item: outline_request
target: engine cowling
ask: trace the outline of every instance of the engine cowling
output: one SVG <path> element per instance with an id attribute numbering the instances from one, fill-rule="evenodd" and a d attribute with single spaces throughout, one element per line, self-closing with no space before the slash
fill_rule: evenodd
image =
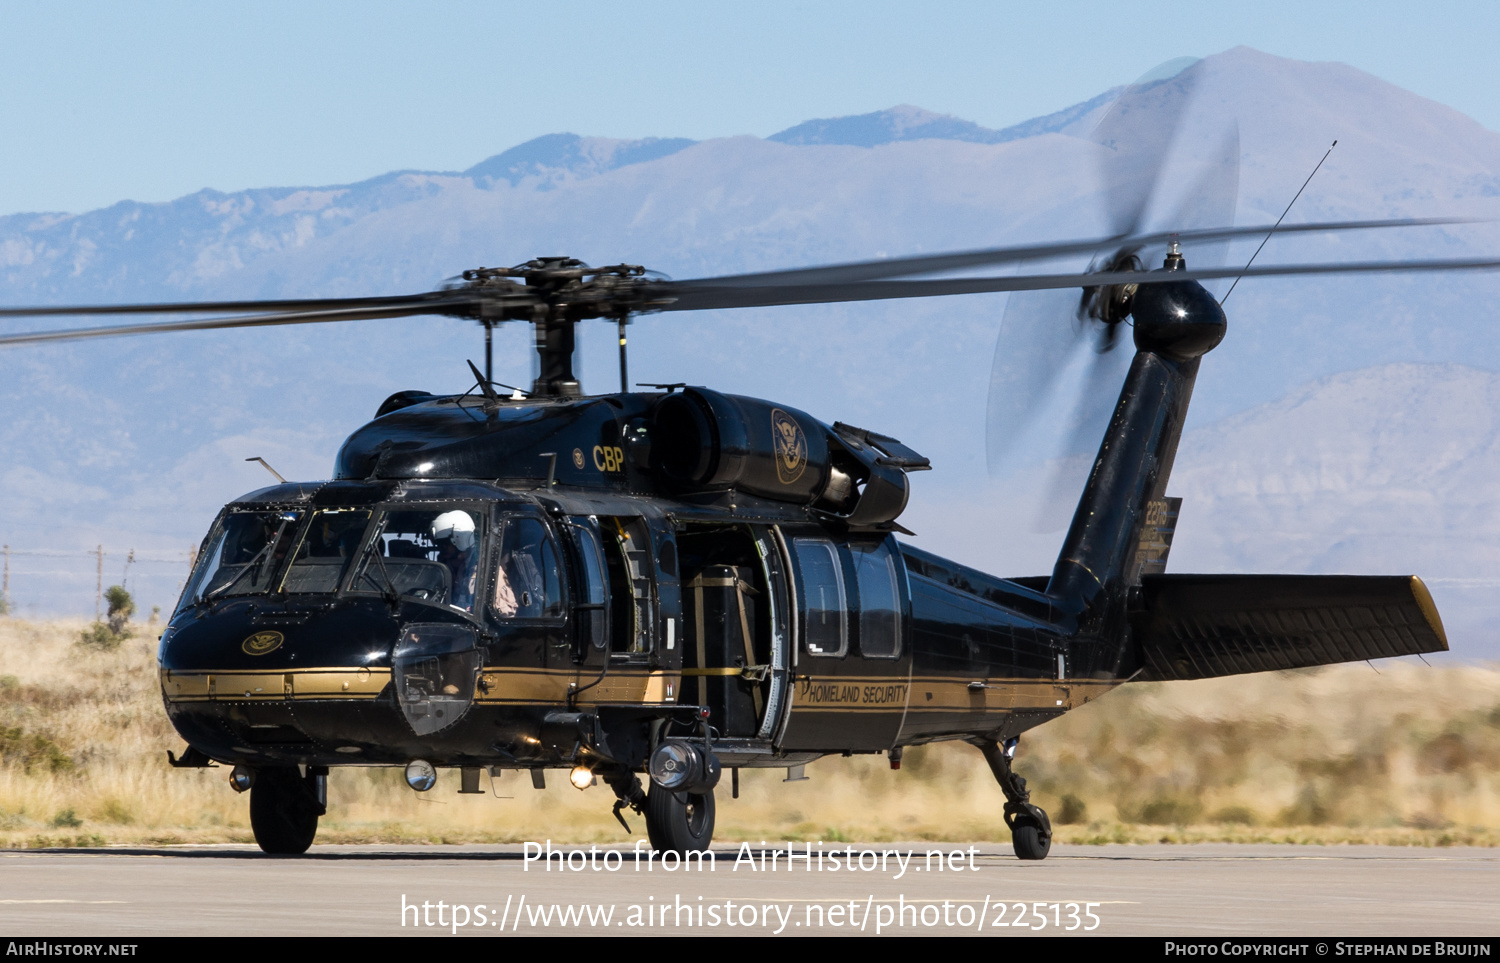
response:
<path id="1" fill-rule="evenodd" d="M 804 412 L 752 398 L 727 395 L 704 388 L 687 388 L 664 397 L 652 411 L 652 466 L 663 482 L 683 490 L 734 489 L 782 501 L 809 504 L 821 497 L 831 479 L 827 428 Z"/>
<path id="2" fill-rule="evenodd" d="M 799 410 L 753 398 L 729 395 L 703 388 L 687 388 L 663 398 L 653 409 L 650 421 L 649 465 L 661 482 L 680 491 L 736 490 L 781 501 L 813 506 L 820 513 L 858 527 L 888 525 L 905 509 L 909 490 L 905 471 L 927 468 L 927 460 L 891 438 L 840 424 L 830 427 Z"/>

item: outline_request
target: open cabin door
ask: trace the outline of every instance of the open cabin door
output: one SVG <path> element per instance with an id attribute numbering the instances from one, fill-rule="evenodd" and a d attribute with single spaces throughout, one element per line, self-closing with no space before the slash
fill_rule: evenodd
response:
<path id="1" fill-rule="evenodd" d="M 709 723 L 723 739 L 770 739 L 780 722 L 788 686 L 790 627 L 789 594 L 784 562 L 769 531 L 761 525 L 680 525 L 676 536 L 682 565 L 681 593 L 683 618 L 682 689 L 679 701 L 709 707 Z"/>
<path id="2" fill-rule="evenodd" d="M 674 657 L 673 620 L 659 618 L 657 569 L 650 528 L 641 516 L 570 516 L 567 521 L 574 579 L 572 653 L 578 697 L 581 702 L 644 703 L 669 703 L 678 701 Z"/>
<path id="3" fill-rule="evenodd" d="M 572 661 L 581 666 L 598 668 L 605 664 L 609 651 L 609 586 L 599 522 L 595 516 L 574 516 L 566 518 L 562 527 L 566 533 L 570 557 L 572 610 Z"/>

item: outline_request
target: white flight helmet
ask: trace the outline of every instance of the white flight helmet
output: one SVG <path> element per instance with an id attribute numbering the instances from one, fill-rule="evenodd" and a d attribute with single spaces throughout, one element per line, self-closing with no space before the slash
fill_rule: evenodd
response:
<path id="1" fill-rule="evenodd" d="M 467 512 L 456 510 L 437 515 L 432 524 L 431 533 L 434 540 L 450 539 L 457 550 L 466 551 L 473 547 L 475 539 L 475 525 L 473 519 Z"/>

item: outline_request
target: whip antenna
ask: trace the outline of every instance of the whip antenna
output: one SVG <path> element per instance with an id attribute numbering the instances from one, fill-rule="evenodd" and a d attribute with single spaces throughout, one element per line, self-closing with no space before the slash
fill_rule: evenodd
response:
<path id="1" fill-rule="evenodd" d="M 258 462 L 269 472 L 278 479 L 278 482 L 285 484 L 287 480 L 271 466 L 261 457 L 257 456 L 244 459 L 248 462 Z"/>
<path id="2" fill-rule="evenodd" d="M 1244 270 L 1247 270 L 1274 233 L 1297 200 L 1331 153 L 1332 149 L 1337 146 L 1337 140 L 1335 140 L 1301 187 L 1278 219 L 1247 262 Z M 1236 277 L 1229 290 L 1219 302 L 1221 307 L 1232 293 L 1238 282 L 1244 276 L 1243 273 Z"/>

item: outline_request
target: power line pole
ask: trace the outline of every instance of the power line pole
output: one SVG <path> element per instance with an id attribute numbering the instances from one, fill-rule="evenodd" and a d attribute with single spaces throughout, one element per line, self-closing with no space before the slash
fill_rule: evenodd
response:
<path id="1" fill-rule="evenodd" d="M 4 563 L 3 576 L 3 583 L 0 583 L 0 604 L 8 604 L 9 596 L 9 560 L 10 552 L 8 544 L 3 546 Z"/>
<path id="2" fill-rule="evenodd" d="M 98 545 L 96 549 L 97 560 L 96 577 L 96 622 L 101 620 L 102 590 L 102 580 L 103 560 L 104 554 L 102 549 L 102 545 Z"/>
<path id="3" fill-rule="evenodd" d="M 187 553 L 187 573 L 183 581 L 178 584 L 178 592 L 181 593 L 187 581 L 191 576 L 196 563 L 198 551 L 198 546 L 195 544 L 189 546 Z"/>

